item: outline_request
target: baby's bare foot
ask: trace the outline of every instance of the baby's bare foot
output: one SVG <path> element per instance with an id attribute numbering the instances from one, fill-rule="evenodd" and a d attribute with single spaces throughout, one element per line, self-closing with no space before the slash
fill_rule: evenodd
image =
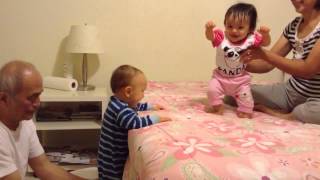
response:
<path id="1" fill-rule="evenodd" d="M 219 115 L 223 115 L 224 109 L 223 105 L 218 105 L 216 106 L 212 106 L 212 112 Z"/>
<path id="2" fill-rule="evenodd" d="M 252 118 L 252 114 L 251 113 L 239 112 L 238 110 L 237 115 L 239 118 L 250 118 L 251 119 Z"/>

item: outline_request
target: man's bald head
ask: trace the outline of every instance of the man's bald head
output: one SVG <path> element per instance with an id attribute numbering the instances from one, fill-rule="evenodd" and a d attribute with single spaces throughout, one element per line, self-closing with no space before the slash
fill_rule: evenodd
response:
<path id="1" fill-rule="evenodd" d="M 38 71 L 35 67 L 35 66 L 30 63 L 23 61 L 19 60 L 15 60 L 13 61 L 6 63 L 8 64 L 3 65 L 1 69 L 0 70 L 0 92 L 4 92 L 9 94 L 11 95 L 15 95 L 21 91 L 23 85 L 23 81 L 24 75 L 28 74 L 29 73 L 36 73 L 40 75 Z"/>

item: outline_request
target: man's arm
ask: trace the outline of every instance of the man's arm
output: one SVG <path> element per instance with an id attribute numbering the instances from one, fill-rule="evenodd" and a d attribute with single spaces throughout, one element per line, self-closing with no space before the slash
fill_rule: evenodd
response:
<path id="1" fill-rule="evenodd" d="M 16 171 L 2 178 L 0 178 L 0 180 L 21 180 L 20 174 L 17 169 Z"/>
<path id="2" fill-rule="evenodd" d="M 8 144 L 10 144 L 9 140 L 10 139 L 2 136 L 4 134 L 1 134 L 0 141 L 0 180 L 21 180 L 21 175 L 18 169 L 16 163 L 15 165 L 15 160 L 11 157 L 12 155 L 12 153 L 8 147 Z M 0 127 L 0 131 L 2 130 Z"/>
<path id="3" fill-rule="evenodd" d="M 70 173 L 69 173 L 62 168 L 54 164 L 49 161 L 45 154 L 42 154 L 42 155 L 35 157 L 29 160 L 29 164 L 34 171 L 37 176 L 41 179 L 50 180 L 58 180 L 56 179 L 63 180 L 83 180 L 83 178 L 81 178 Z"/>

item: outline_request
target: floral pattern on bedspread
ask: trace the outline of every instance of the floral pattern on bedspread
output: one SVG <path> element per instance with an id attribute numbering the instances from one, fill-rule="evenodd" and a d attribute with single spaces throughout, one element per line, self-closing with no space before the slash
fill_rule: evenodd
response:
<path id="1" fill-rule="evenodd" d="M 129 146 L 130 156 L 127 163 L 124 178 L 129 179 L 173 180 L 180 179 L 194 180 L 207 179 L 245 179 L 269 180 L 276 179 L 292 180 L 309 179 L 320 179 L 320 126 L 289 121 L 277 118 L 255 111 L 252 119 L 238 118 L 231 107 L 226 106 L 226 110 L 223 116 L 205 112 L 207 84 L 203 82 L 150 82 L 145 99 L 150 102 L 163 104 L 167 109 L 161 113 L 171 117 L 173 121 L 154 125 L 140 129 L 129 131 Z"/>

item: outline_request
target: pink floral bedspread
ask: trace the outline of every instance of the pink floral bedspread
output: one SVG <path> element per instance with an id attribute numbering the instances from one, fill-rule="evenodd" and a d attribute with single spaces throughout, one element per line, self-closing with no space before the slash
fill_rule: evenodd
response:
<path id="1" fill-rule="evenodd" d="M 233 108 L 228 106 L 223 116 L 213 114 L 205 112 L 207 84 L 203 82 L 177 82 L 173 83 L 155 82 L 150 82 L 145 99 L 150 102 L 163 104 L 168 109 L 160 113 L 172 117 L 173 121 L 159 124 L 129 132 L 129 146 L 130 156 L 126 165 L 124 179 L 173 180 L 185 179 L 190 180 L 219 179 L 224 180 L 235 179 L 252 180 L 250 179 L 265 180 L 281 179 L 286 180 L 320 179 L 320 126 L 284 120 L 261 113 L 255 111 L 252 119 L 241 119 L 236 116 Z"/>

